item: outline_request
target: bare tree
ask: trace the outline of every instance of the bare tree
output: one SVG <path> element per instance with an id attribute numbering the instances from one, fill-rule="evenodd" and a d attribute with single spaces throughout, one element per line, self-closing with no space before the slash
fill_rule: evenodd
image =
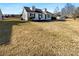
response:
<path id="1" fill-rule="evenodd" d="M 64 16 L 69 17 L 73 17 L 75 19 L 74 17 L 76 17 L 75 14 L 75 6 L 69 3 L 68 2 L 62 10 L 61 9 L 61 14 Z"/>
<path id="2" fill-rule="evenodd" d="M 58 6 L 57 6 L 54 11 L 55 16 L 56 16 L 60 15 L 59 8 Z"/>
<path id="3" fill-rule="evenodd" d="M 77 7 L 75 11 L 76 16 L 79 17 L 79 7 Z"/>

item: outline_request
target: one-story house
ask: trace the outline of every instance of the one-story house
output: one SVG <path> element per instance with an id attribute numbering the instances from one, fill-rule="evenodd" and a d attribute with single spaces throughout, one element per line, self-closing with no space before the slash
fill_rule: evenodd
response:
<path id="1" fill-rule="evenodd" d="M 34 20 L 51 20 L 52 16 L 52 15 L 53 14 L 48 11 L 47 11 L 46 7 L 44 10 L 36 8 L 34 7 L 36 6 L 32 6 L 32 8 L 28 7 L 24 7 L 22 14 L 21 19 L 22 20 L 28 21 L 29 19 Z"/>

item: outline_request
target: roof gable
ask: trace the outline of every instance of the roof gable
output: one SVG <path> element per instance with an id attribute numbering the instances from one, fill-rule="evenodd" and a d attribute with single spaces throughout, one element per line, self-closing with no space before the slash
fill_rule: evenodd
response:
<path id="1" fill-rule="evenodd" d="M 31 12 L 31 9 L 28 7 L 24 7 L 24 8 L 27 12 Z"/>

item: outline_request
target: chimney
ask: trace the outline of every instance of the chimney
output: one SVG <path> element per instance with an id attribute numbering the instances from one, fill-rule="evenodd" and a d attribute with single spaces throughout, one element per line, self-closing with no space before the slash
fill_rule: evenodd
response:
<path id="1" fill-rule="evenodd" d="M 47 8 L 45 8 L 44 7 L 43 12 L 47 12 Z"/>
<path id="2" fill-rule="evenodd" d="M 47 8 L 45 8 L 44 10 L 46 13 L 47 9 Z"/>
<path id="3" fill-rule="evenodd" d="M 32 6 L 32 11 L 35 11 L 35 6 Z"/>

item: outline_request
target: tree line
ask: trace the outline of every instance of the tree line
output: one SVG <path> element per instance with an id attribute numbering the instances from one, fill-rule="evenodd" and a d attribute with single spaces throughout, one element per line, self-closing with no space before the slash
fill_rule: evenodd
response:
<path id="1" fill-rule="evenodd" d="M 54 15 L 59 15 L 59 13 L 60 13 L 61 16 L 66 17 L 70 17 L 74 19 L 75 21 L 78 16 L 79 18 L 79 7 L 75 7 L 73 4 L 69 3 L 68 3 L 63 7 L 65 8 L 62 8 L 60 12 L 59 12 L 59 10 L 57 6 L 54 12 L 56 14 Z"/>

